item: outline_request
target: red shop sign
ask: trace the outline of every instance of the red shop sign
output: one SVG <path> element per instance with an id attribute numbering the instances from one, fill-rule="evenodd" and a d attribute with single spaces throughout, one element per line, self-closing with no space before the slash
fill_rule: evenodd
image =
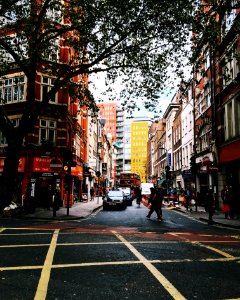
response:
<path id="1" fill-rule="evenodd" d="M 50 167 L 50 163 L 52 159 L 53 158 L 47 157 L 34 157 L 33 162 L 33 172 L 52 172 L 51 168 Z"/>

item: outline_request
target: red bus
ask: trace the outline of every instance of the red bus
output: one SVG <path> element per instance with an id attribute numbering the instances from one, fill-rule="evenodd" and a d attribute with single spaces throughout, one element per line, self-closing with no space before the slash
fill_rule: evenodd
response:
<path id="1" fill-rule="evenodd" d="M 140 180 L 140 176 L 134 173 L 130 172 L 121 172 L 120 175 L 120 181 L 119 186 L 122 187 L 129 187 L 134 186 L 132 187 L 139 186 L 140 186 L 141 181 Z"/>

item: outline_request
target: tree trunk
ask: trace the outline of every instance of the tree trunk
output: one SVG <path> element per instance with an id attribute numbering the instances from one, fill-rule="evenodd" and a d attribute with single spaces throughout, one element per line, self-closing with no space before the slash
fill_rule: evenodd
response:
<path id="1" fill-rule="evenodd" d="M 13 140 L 8 146 L 6 150 L 7 150 L 2 174 L 0 178 L 0 210 L 9 205 L 13 199 L 14 194 L 18 191 L 16 191 L 17 185 L 17 178 L 19 161 L 20 157 L 21 147 L 18 142 L 17 140 Z"/>

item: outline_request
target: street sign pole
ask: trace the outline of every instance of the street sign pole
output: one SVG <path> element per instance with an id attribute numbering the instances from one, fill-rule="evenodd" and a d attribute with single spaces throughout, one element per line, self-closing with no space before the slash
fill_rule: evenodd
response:
<path id="1" fill-rule="evenodd" d="M 69 216 L 69 210 L 70 202 L 71 186 L 71 166 L 69 166 L 67 174 L 68 176 L 68 188 L 67 203 L 67 216 Z"/>

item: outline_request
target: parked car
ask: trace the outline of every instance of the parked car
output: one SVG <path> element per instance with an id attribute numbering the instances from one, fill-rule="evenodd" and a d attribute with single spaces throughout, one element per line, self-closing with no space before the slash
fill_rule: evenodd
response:
<path id="1" fill-rule="evenodd" d="M 120 189 L 123 191 L 125 200 L 126 201 L 126 205 L 128 206 L 132 206 L 132 203 L 133 199 L 130 187 L 124 187 Z"/>
<path id="2" fill-rule="evenodd" d="M 123 191 L 119 190 L 112 190 L 114 191 L 109 191 L 103 198 L 103 210 L 105 210 L 108 208 L 116 208 L 125 209 L 126 207 L 126 203 Z"/>

